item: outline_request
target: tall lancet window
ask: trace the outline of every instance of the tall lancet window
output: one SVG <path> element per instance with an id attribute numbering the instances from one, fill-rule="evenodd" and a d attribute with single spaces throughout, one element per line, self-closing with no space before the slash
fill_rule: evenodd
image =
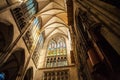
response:
<path id="1" fill-rule="evenodd" d="M 63 66 L 67 66 L 67 55 L 66 46 L 65 39 L 62 37 L 55 37 L 51 39 L 48 45 L 47 55 L 46 60 L 46 67 L 56 67 Z"/>

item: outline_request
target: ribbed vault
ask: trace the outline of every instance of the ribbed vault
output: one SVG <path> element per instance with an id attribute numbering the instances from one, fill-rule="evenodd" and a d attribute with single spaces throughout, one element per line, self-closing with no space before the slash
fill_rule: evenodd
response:
<path id="1" fill-rule="evenodd" d="M 37 0 L 38 4 L 38 8 L 39 12 L 37 13 L 41 19 L 42 30 L 43 28 L 44 30 L 45 36 L 46 38 L 51 36 L 57 33 L 61 33 L 67 35 L 68 33 L 68 25 L 67 27 L 68 22 L 67 18 L 66 5 L 65 7 L 66 0 Z"/>

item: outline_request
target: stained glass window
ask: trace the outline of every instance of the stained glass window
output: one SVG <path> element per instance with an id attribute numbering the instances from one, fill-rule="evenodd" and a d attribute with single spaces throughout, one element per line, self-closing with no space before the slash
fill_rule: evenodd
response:
<path id="1" fill-rule="evenodd" d="M 48 51 L 48 56 L 62 55 L 66 55 L 66 44 L 64 38 L 62 38 L 58 37 L 60 38 L 56 38 L 52 40 L 49 42 Z"/>
<path id="2" fill-rule="evenodd" d="M 41 43 L 42 43 L 43 39 L 43 38 L 42 34 L 39 33 L 41 25 L 40 27 L 40 23 L 41 24 L 39 19 L 37 18 L 35 18 L 33 22 L 32 22 L 30 26 L 31 26 L 29 30 L 28 30 L 24 36 L 24 40 L 30 53 L 32 53 L 35 49 L 36 46 L 38 42 Z"/>
<path id="3" fill-rule="evenodd" d="M 52 67 L 65 66 L 67 65 L 67 58 L 66 53 L 67 53 L 66 49 L 66 45 L 65 40 L 63 37 L 54 37 L 56 38 L 52 38 L 49 43 L 48 45 L 47 56 L 46 63 L 46 67 Z"/>
<path id="4" fill-rule="evenodd" d="M 22 4 L 14 9 L 12 10 L 13 16 L 14 16 L 17 23 L 21 31 L 23 28 L 24 28 L 27 23 L 28 21 L 29 23 L 29 21 L 32 17 L 37 11 L 37 2 L 34 0 L 28 0 Z"/>
<path id="5" fill-rule="evenodd" d="M 32 58 L 36 66 L 38 66 L 39 56 L 40 58 L 40 52 L 43 47 L 44 37 L 44 35 L 42 34 L 40 34 L 39 39 L 37 43 L 37 45 L 33 54 Z"/>

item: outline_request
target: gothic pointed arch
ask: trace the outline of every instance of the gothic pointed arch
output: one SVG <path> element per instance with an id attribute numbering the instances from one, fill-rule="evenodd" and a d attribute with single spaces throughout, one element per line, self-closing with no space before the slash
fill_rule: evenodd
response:
<path id="1" fill-rule="evenodd" d="M 3 65 L 0 66 L 0 74 L 3 75 L 4 73 L 4 80 L 16 80 L 16 77 L 21 74 L 18 74 L 22 71 L 25 61 L 25 54 L 24 49 L 17 49 L 19 50 L 15 50 L 12 54 Z"/>
<path id="2" fill-rule="evenodd" d="M 26 72 L 24 79 L 25 80 L 33 80 L 33 68 L 31 66 Z"/>
<path id="3" fill-rule="evenodd" d="M 13 28 L 12 24 L 8 23 L 10 22 L 4 21 L 0 21 L 0 52 L 4 52 L 6 48 L 10 45 L 13 39 L 14 31 L 13 33 Z"/>
<path id="4" fill-rule="evenodd" d="M 47 51 L 46 62 L 46 67 L 56 67 L 63 66 L 67 66 L 67 56 L 66 43 L 64 37 L 60 36 L 56 36 L 52 38 L 51 38 L 48 44 L 48 45 L 47 49 L 48 47 Z"/>

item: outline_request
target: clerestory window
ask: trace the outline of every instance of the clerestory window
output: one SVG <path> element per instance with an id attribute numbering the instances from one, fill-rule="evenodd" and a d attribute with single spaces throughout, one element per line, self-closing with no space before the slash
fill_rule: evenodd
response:
<path id="1" fill-rule="evenodd" d="M 49 43 L 47 52 L 46 63 L 46 67 L 53 67 L 66 66 L 67 64 L 67 53 L 65 39 L 62 37 L 56 37 L 52 39 L 51 40 Z"/>

